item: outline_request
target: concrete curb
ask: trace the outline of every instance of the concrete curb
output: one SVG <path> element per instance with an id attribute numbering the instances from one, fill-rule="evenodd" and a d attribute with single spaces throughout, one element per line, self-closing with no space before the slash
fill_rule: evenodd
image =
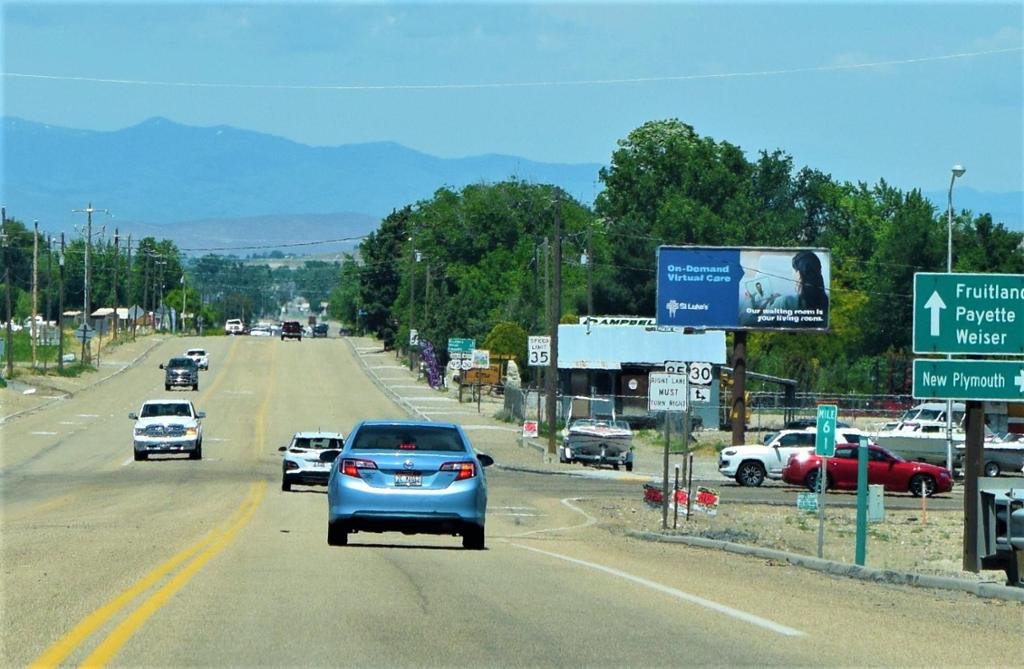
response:
<path id="1" fill-rule="evenodd" d="M 977 582 L 954 578 L 864 567 L 776 550 L 699 537 L 667 535 L 650 532 L 640 532 L 629 530 L 626 535 L 634 538 L 665 543 L 678 543 L 698 547 L 716 549 L 745 556 L 784 561 L 796 566 L 837 576 L 880 583 L 912 586 L 965 592 L 976 596 L 1024 603 L 1024 589 L 988 582 Z"/>
<path id="2" fill-rule="evenodd" d="M 377 376 L 377 375 L 367 364 L 362 355 L 360 355 L 353 342 L 351 337 L 344 337 L 344 339 L 366 374 L 370 377 L 373 383 L 389 397 L 411 417 L 430 422 L 434 422 L 427 416 L 423 414 L 402 397 L 395 392 Z"/>
<path id="3" fill-rule="evenodd" d="M 76 390 L 67 392 L 58 398 L 52 399 L 33 407 L 19 411 L 7 416 L 0 416 L 0 424 L 5 424 L 23 416 L 28 415 L 75 396 L 80 393 L 98 386 L 130 369 L 146 358 L 160 344 L 167 340 L 163 338 L 154 341 L 141 353 L 126 365 L 107 376 L 98 378 L 92 383 L 86 385 Z"/>

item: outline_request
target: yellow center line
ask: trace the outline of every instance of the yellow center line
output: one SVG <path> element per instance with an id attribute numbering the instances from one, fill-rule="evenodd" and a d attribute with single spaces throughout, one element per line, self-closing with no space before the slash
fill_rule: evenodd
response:
<path id="1" fill-rule="evenodd" d="M 204 389 L 202 394 L 204 399 L 212 394 L 214 390 L 220 386 L 223 380 L 227 376 L 227 372 L 237 353 L 238 349 L 238 338 L 233 336 L 231 345 L 227 356 L 223 363 L 220 363 L 220 372 L 210 385 Z"/>
<path id="2" fill-rule="evenodd" d="M 42 514 L 69 503 L 75 496 L 71 494 L 66 494 L 61 496 L 40 502 L 19 513 L 3 515 L 3 523 L 9 523 L 18 522 L 35 515 Z"/>
<path id="3" fill-rule="evenodd" d="M 81 667 L 101 667 L 107 664 L 133 635 L 141 628 L 143 624 L 163 606 L 211 559 L 226 548 L 256 512 L 266 487 L 266 483 L 262 481 L 254 485 L 258 488 L 256 497 L 250 501 L 244 514 L 234 525 L 203 552 L 148 598 L 115 628 L 83 663 Z"/>
<path id="4" fill-rule="evenodd" d="M 215 529 L 197 542 L 171 558 L 145 576 L 139 581 L 106 604 L 91 613 L 34 661 L 29 667 L 49 667 L 56 666 L 75 650 L 92 633 L 129 604 L 134 599 L 184 562 L 232 529 L 233 525 L 246 511 L 255 499 L 262 495 L 262 489 L 254 483 L 242 504 L 222 526 Z"/>
<path id="5" fill-rule="evenodd" d="M 240 518 L 231 527 L 218 537 L 202 552 L 166 583 L 147 598 L 113 630 L 82 663 L 83 667 L 104 667 L 154 614 L 168 602 L 207 562 L 226 548 L 254 515 L 264 494 L 266 485 L 265 480 L 253 484 L 256 488 L 255 499 L 247 500 L 248 507 Z M 256 454 L 260 452 L 265 445 L 266 415 L 270 405 L 271 393 L 274 384 L 270 383 L 256 415 L 256 432 L 253 444 Z M 269 375 L 272 379 L 277 367 L 277 347 L 273 347 Z"/>

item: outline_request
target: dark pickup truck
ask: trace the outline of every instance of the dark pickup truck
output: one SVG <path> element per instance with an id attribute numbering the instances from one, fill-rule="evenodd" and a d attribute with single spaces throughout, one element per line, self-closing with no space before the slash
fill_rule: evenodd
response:
<path id="1" fill-rule="evenodd" d="M 197 391 L 199 387 L 199 368 L 195 360 L 189 357 L 174 357 L 167 364 L 162 364 L 158 367 L 165 371 L 165 390 L 169 391 L 173 387 L 191 387 L 192 391 Z"/>
<path id="2" fill-rule="evenodd" d="M 283 342 L 287 338 L 292 338 L 300 340 L 301 342 L 303 331 L 301 324 L 297 321 L 286 321 L 281 323 L 281 332 L 280 337 Z"/>

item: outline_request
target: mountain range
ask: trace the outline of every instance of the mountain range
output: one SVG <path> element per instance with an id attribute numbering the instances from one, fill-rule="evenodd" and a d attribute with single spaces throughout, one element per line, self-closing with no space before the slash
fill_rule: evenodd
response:
<path id="1" fill-rule="evenodd" d="M 3 118 L 4 202 L 10 215 L 27 222 L 37 218 L 45 230 L 71 232 L 74 225 L 84 223 L 85 216 L 70 211 L 88 205 L 111 210 L 115 218 L 94 217 L 94 223 L 140 236 L 150 234 L 175 240 L 182 248 L 208 248 L 345 238 L 365 234 L 394 209 L 431 197 L 440 187 L 460 188 L 473 183 L 489 183 L 514 178 L 527 182 L 555 184 L 580 201 L 591 202 L 600 164 L 546 164 L 511 156 L 493 154 L 461 158 L 438 158 L 390 142 L 314 147 L 275 136 L 225 126 L 193 127 L 157 117 L 118 131 L 79 130 L 46 125 L 14 117 Z M 318 244 L 311 252 L 335 250 Z"/>
<path id="2" fill-rule="evenodd" d="M 226 126 L 192 127 L 157 117 L 117 131 L 68 129 L 13 117 L 3 117 L 3 203 L 10 215 L 28 223 L 36 218 L 47 232 L 72 232 L 86 217 L 70 210 L 88 205 L 111 210 L 114 218 L 94 217 L 94 224 L 139 238 L 146 235 L 172 239 L 190 253 L 238 251 L 239 255 L 314 240 L 342 240 L 366 235 L 392 210 L 429 198 L 441 187 L 458 189 L 473 183 L 489 183 L 514 178 L 529 182 L 555 184 L 583 203 L 592 203 L 601 165 L 542 163 L 511 156 L 494 154 L 460 158 L 439 158 L 388 142 L 319 147 L 305 145 L 280 137 Z M 1024 231 L 1024 193 L 985 193 L 957 184 L 953 206 L 979 213 L 987 212 L 1013 230 Z M 334 252 L 353 247 L 353 241 L 337 241 L 325 245 L 287 247 L 300 254 Z M 946 210 L 946 191 L 924 192 L 940 212 Z"/>

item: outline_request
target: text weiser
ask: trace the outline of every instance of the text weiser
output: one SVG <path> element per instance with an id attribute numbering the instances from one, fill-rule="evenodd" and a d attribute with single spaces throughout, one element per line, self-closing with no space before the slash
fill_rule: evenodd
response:
<path id="1" fill-rule="evenodd" d="M 917 273 L 914 280 L 914 299 L 913 348 L 915 353 L 952 353 L 1002 355 L 1024 355 L 1024 275 Z"/>

